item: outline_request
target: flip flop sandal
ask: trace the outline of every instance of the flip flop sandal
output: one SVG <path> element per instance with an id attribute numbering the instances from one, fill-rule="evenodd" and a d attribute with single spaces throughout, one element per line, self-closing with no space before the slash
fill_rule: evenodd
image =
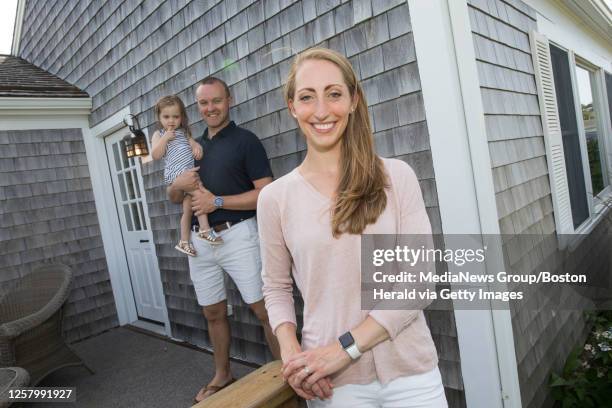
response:
<path id="1" fill-rule="evenodd" d="M 175 249 L 189 256 L 196 256 L 196 252 L 194 247 L 187 241 L 180 240 L 176 246 L 175 245 Z"/>
<path id="2" fill-rule="evenodd" d="M 194 403 L 198 403 L 213 395 L 223 389 L 227 387 L 236 381 L 236 379 L 232 378 L 232 379 L 222 386 L 211 385 L 207 385 L 200 390 L 194 399 Z M 198 401 L 197 396 L 204 391 L 203 393 L 210 392 L 210 393 L 203 398 L 199 400 Z"/>

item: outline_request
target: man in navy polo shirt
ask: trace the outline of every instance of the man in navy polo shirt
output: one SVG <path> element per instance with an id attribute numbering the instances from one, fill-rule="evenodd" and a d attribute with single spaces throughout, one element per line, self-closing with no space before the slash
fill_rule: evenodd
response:
<path id="1" fill-rule="evenodd" d="M 203 240 L 196 238 L 197 218 L 193 217 L 192 240 L 197 252 L 196 257 L 188 257 L 190 273 L 198 301 L 208 322 L 210 337 L 213 346 L 216 373 L 213 379 L 197 393 L 196 402 L 206 398 L 233 381 L 229 361 L 230 332 L 227 316 L 227 305 L 223 271 L 229 274 L 238 288 L 242 297 L 262 323 L 267 341 L 275 358 L 280 358 L 278 343 L 270 328 L 262 294 L 261 265 L 258 234 L 255 213 L 258 194 L 263 187 L 272 181 L 272 174 L 265 150 L 257 137 L 251 132 L 236 125 L 229 117 L 229 108 L 232 98 L 225 82 L 215 77 L 209 77 L 201 81 L 196 91 L 198 109 L 208 127 L 200 140 L 204 152 L 202 160 L 196 162 L 196 167 L 178 177 L 168 189 L 169 198 L 175 202 L 181 202 L 184 192 L 191 192 L 194 215 L 207 213 L 210 226 L 223 238 L 223 244 L 214 246 Z M 200 179 L 204 188 L 197 189 Z"/>

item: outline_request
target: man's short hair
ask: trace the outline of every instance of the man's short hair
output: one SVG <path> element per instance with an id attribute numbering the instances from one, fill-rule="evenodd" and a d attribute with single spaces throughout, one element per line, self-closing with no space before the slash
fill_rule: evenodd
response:
<path id="1" fill-rule="evenodd" d="M 215 83 L 219 83 L 220 84 L 224 87 L 226 94 L 227 98 L 231 96 L 229 88 L 226 82 L 219 78 L 214 76 L 208 76 L 200 81 L 199 85 L 211 85 Z"/>

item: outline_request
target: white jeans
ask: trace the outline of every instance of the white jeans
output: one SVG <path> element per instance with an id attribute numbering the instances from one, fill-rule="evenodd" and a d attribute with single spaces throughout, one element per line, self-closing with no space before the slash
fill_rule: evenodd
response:
<path id="1" fill-rule="evenodd" d="M 384 386 L 377 381 L 366 385 L 352 384 L 345 385 L 333 389 L 333 395 L 331 399 L 325 401 L 317 399 L 306 402 L 309 408 L 417 408 L 444 408 L 448 407 L 438 367 L 428 373 L 396 378 Z"/>

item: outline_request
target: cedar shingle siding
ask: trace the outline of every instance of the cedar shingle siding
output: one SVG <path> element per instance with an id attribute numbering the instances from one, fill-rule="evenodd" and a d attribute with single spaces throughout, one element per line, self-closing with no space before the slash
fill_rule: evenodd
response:
<path id="1" fill-rule="evenodd" d="M 552 201 L 543 133 L 529 41 L 529 30 L 536 29 L 536 12 L 520 0 L 468 0 L 471 26 L 484 110 L 501 234 L 552 234 L 555 230 Z M 511 309 L 522 402 L 525 408 L 547 407 L 553 404 L 548 385 L 551 370 L 559 372 L 569 352 L 584 336 L 584 321 L 581 312 L 562 310 L 553 313 L 544 303 L 535 306 L 533 301 Z M 561 257 L 559 253 L 539 245 L 517 254 L 513 252 L 513 241 L 505 239 L 506 268 L 522 273 L 542 269 L 542 265 Z M 589 248 L 582 261 L 592 263 L 600 249 L 593 238 L 603 232 L 599 227 L 585 242 L 581 250 Z M 579 270 L 589 270 L 586 263 Z"/>
<path id="2" fill-rule="evenodd" d="M 76 341 L 119 325 L 103 247 L 82 136 L 80 129 L 44 130 L 0 131 L 0 254 L 0 281 L 4 287 L 16 284 L 15 279 L 28 274 L 35 267 L 46 261 L 57 261 L 70 265 L 75 275 L 72 291 L 67 302 L 64 318 L 64 328 L 67 341 Z"/>
<path id="3" fill-rule="evenodd" d="M 404 0 L 300 1 L 273 0 L 257 1 L 88 1 L 69 2 L 57 1 L 27 2 L 20 56 L 86 91 L 93 98 L 92 127 L 129 104 L 132 113 L 140 113 L 141 123 L 152 132 L 154 103 L 162 95 L 176 92 L 186 103 L 194 134 L 199 135 L 205 129 L 193 102 L 197 81 L 212 73 L 228 81 L 235 101 L 230 114 L 238 124 L 253 131 L 263 140 L 276 178 L 287 173 L 302 161 L 306 147 L 285 107 L 280 89 L 295 53 L 317 44 L 335 49 L 348 56 L 363 82 L 369 105 L 378 152 L 383 156 L 400 158 L 413 166 L 419 178 L 434 231 L 442 232 L 429 140 L 408 7 Z M 172 249 L 178 237 L 179 206 L 168 203 L 162 183 L 162 166 L 160 162 L 144 164 L 143 171 L 152 226 L 173 336 L 204 347 L 210 344 L 205 323 L 195 299 L 184 256 Z M 465 406 L 453 312 L 435 312 L 428 314 L 441 359 L 440 364 L 451 407 Z M 262 331 L 255 318 L 241 302 L 234 286 L 230 285 L 229 298 L 234 314 L 231 318 L 233 340 L 231 353 L 244 359 L 261 363 L 269 358 Z"/>

